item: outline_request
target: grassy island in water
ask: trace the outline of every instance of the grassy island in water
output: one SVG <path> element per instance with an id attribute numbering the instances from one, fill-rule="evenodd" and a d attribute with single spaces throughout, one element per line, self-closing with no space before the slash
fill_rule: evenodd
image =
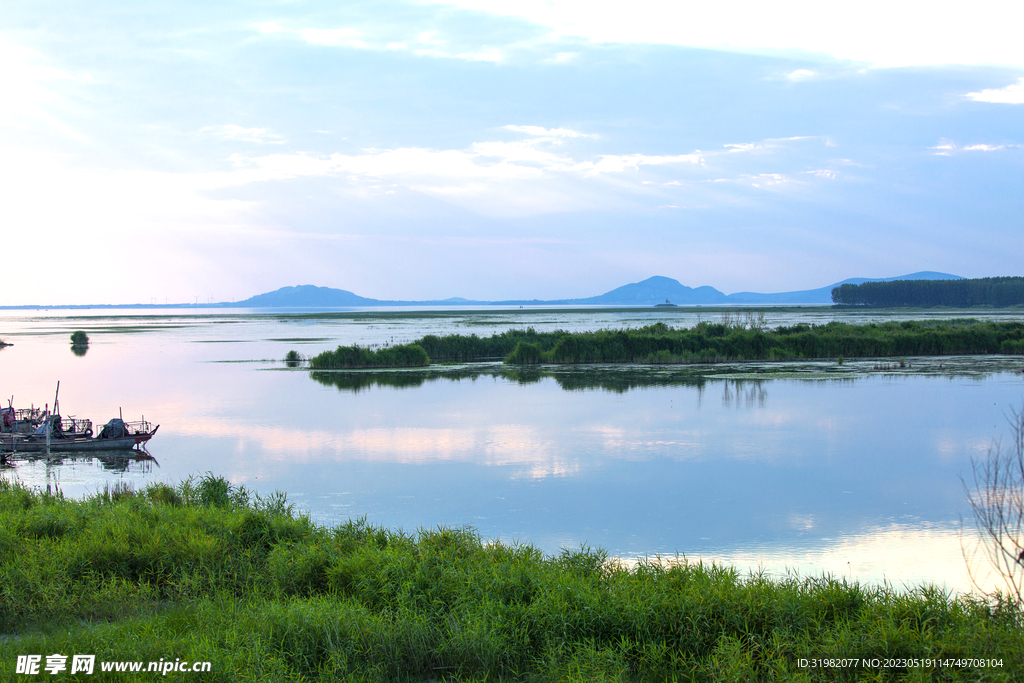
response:
<path id="1" fill-rule="evenodd" d="M 351 345 L 311 357 L 309 367 L 315 370 L 365 368 L 423 367 L 433 362 L 466 362 L 496 360 L 523 365 L 546 363 L 574 364 L 587 363 L 707 363 L 759 360 L 793 360 L 835 358 L 866 358 L 976 354 L 1024 354 L 1024 322 L 981 322 L 976 320 L 910 321 L 858 324 L 836 322 L 820 325 L 800 324 L 769 329 L 752 317 L 748 322 L 701 322 L 691 328 L 674 328 L 662 323 L 635 329 L 583 332 L 511 330 L 485 338 L 471 335 L 426 336 L 410 344 L 386 347 L 376 350 Z"/>
<path id="2" fill-rule="evenodd" d="M 518 681 L 1017 680 L 1024 667 L 1024 637 L 1020 608 L 1009 602 L 951 595 L 934 587 L 897 590 L 831 578 L 744 576 L 729 568 L 679 562 L 641 562 L 631 569 L 609 561 L 602 552 L 585 548 L 549 557 L 529 545 L 485 542 L 470 529 L 441 528 L 409 534 L 354 521 L 328 529 L 295 512 L 282 495 L 261 498 L 214 476 L 170 486 L 157 483 L 137 492 L 117 487 L 77 501 L 0 480 L 0 665 L 4 681 L 33 680 L 13 671 L 18 655 L 90 653 L 100 661 L 210 661 L 209 673 L 172 674 L 169 679 L 215 681 Z M 824 659 L 877 659 L 890 665 L 822 670 L 799 665 Z M 987 667 L 923 666 L 920 660 L 986 659 Z M 125 680 L 125 675 L 98 670 L 90 675 L 61 676 L 75 680 Z"/>

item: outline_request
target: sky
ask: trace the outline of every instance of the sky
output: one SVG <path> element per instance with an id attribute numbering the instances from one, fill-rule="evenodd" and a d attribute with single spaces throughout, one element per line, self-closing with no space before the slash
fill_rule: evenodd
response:
<path id="1" fill-rule="evenodd" d="M 315 284 L 382 299 L 586 298 L 657 274 L 721 290 L 771 292 L 818 288 L 849 277 L 889 277 L 928 269 L 969 277 L 1024 274 L 1024 2 L 746 2 L 523 0 L 172 2 L 5 0 L 0 17 L 0 245 L 5 275 L 0 305 L 234 301 L 289 285 Z"/>

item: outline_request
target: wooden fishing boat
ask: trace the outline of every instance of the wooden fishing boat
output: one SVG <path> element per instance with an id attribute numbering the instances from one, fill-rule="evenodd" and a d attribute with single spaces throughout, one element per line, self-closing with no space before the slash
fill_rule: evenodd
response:
<path id="1" fill-rule="evenodd" d="M 0 450 L 10 453 L 51 451 L 64 452 L 123 450 L 144 446 L 156 433 L 159 427 L 145 421 L 126 422 L 118 417 L 108 421 L 98 433 L 94 435 L 91 420 L 69 418 L 64 419 L 57 415 L 45 416 L 29 433 L 23 427 L 15 424 L 16 430 L 0 432 Z"/>
<path id="2" fill-rule="evenodd" d="M 0 409 L 0 453 L 15 454 L 19 452 L 68 452 L 122 450 L 143 447 L 157 432 L 159 425 L 154 426 L 148 421 L 125 422 L 122 416 L 109 420 L 98 434 L 94 434 L 91 420 L 61 417 L 59 409 L 59 392 L 60 384 L 58 381 L 54 401 L 54 409 L 51 414 L 48 405 L 44 408 L 15 409 L 9 400 L 8 407 Z"/>

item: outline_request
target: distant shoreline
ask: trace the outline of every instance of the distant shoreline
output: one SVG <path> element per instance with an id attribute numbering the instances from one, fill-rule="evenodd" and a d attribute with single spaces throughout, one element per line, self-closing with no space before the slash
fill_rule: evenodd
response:
<path id="1" fill-rule="evenodd" d="M 344 309 L 358 307 L 513 307 L 568 306 L 627 307 L 778 306 L 831 305 L 833 289 L 840 286 L 893 281 L 934 281 L 965 280 L 960 276 L 930 271 L 923 271 L 907 275 L 882 279 L 853 278 L 815 289 L 772 293 L 738 292 L 726 294 L 710 286 L 688 287 L 671 278 L 654 276 L 640 282 L 627 284 L 600 295 L 582 298 L 477 300 L 460 297 L 424 300 L 383 300 L 361 296 L 347 290 L 311 285 L 287 286 L 239 301 L 228 302 L 143 304 L 34 304 L 0 306 L 0 310 L 8 310 L 137 308 L 158 310 L 172 308 L 203 309 L 244 308 L 273 308 Z"/>
<path id="2" fill-rule="evenodd" d="M 161 304 L 157 305 L 133 304 L 63 305 L 36 305 L 0 306 L 0 310 L 169 310 L 177 309 L 206 310 L 231 309 L 257 311 L 369 311 L 383 308 L 388 309 L 405 308 L 431 310 L 517 310 L 532 311 L 555 310 L 654 310 L 663 311 L 686 310 L 786 309 L 799 308 L 841 308 L 831 304 L 815 303 L 752 304 L 748 303 L 702 304 L 681 304 L 668 307 L 663 304 L 565 304 L 548 302 L 525 304 L 509 304 L 498 302 L 446 303 L 436 302 L 403 302 L 391 303 L 383 302 L 369 305 L 333 306 L 246 306 L 238 304 Z M 863 309 L 864 307 L 843 306 L 844 309 Z"/>
<path id="3" fill-rule="evenodd" d="M 0 311 L 102 311 L 149 312 L 172 311 L 199 314 L 219 311 L 244 312 L 249 315 L 365 315 L 370 314 L 399 315 L 500 312 L 504 313 L 585 312 L 627 312 L 648 311 L 663 314 L 713 314 L 730 312 L 761 311 L 779 312 L 816 310 L 847 314 L 897 314 L 901 313 L 968 314 L 997 313 L 1024 316 L 1024 306 L 1004 306 L 981 305 L 960 307 L 940 306 L 903 306 L 881 307 L 816 303 L 764 303 L 682 304 L 669 307 L 650 304 L 559 304 L 549 303 L 525 305 L 480 302 L 465 304 L 402 303 L 355 306 L 246 306 L 235 304 L 132 304 L 0 306 Z"/>

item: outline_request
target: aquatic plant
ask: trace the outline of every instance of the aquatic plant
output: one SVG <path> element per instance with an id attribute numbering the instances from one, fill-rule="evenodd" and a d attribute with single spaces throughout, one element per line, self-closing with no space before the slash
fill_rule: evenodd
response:
<path id="1" fill-rule="evenodd" d="M 541 362 L 543 354 L 538 344 L 520 340 L 517 344 L 513 351 L 503 360 L 506 364 L 522 365 L 537 364 Z"/>
<path id="2" fill-rule="evenodd" d="M 416 344 L 394 346 L 373 350 L 358 345 L 350 346 L 340 346 L 334 351 L 326 351 L 309 359 L 310 369 L 317 370 L 371 368 L 420 367 L 429 365 L 430 359 L 424 349 Z"/>
<path id="3" fill-rule="evenodd" d="M 72 346 L 84 346 L 89 344 L 89 340 L 87 335 L 83 330 L 79 330 L 72 333 L 70 338 Z"/>
<path id="4" fill-rule="evenodd" d="M 550 351 L 558 341 L 571 334 L 565 331 L 539 332 L 531 327 L 523 330 L 513 329 L 484 338 L 474 335 L 449 335 L 442 337 L 428 335 L 414 342 L 422 347 L 433 361 L 451 361 L 460 362 L 503 359 L 513 352 L 520 342 L 533 344 L 543 352 Z"/>
<path id="5" fill-rule="evenodd" d="M 304 360 L 303 356 L 294 350 L 290 350 L 285 356 L 284 361 L 287 367 L 297 367 L 301 365 Z"/>
<path id="6" fill-rule="evenodd" d="M 800 324 L 767 329 L 762 318 L 751 315 L 744 321 L 728 312 L 718 322 L 702 321 L 690 328 L 675 328 L 659 323 L 636 329 L 601 330 L 575 333 L 564 331 L 509 330 L 486 338 L 475 335 L 426 336 L 412 344 L 375 350 L 358 346 L 342 347 L 310 359 L 310 367 L 315 370 L 357 368 L 416 367 L 435 361 L 473 362 L 502 359 L 511 364 L 562 363 L 649 363 L 653 364 L 710 363 L 751 360 L 790 360 L 807 359 L 901 357 L 902 368 L 907 366 L 906 356 L 1024 353 L 1024 322 L 980 322 L 976 320 L 922 321 L 896 321 L 862 324 L 832 322 L 821 325 Z"/>
<path id="7" fill-rule="evenodd" d="M 882 357 L 903 356 L 904 367 L 908 356 L 1000 353 L 1003 348 L 1014 351 L 1018 342 L 1024 347 L 1024 322 L 982 323 L 975 321 L 905 321 L 855 325 L 837 322 L 820 325 L 781 326 L 771 330 L 734 323 L 731 318 L 715 323 L 703 321 L 688 329 L 665 330 L 602 330 L 562 335 L 549 351 L 545 350 L 543 361 L 561 363 L 618 363 L 715 362 L 745 360 L 775 360 Z"/>

